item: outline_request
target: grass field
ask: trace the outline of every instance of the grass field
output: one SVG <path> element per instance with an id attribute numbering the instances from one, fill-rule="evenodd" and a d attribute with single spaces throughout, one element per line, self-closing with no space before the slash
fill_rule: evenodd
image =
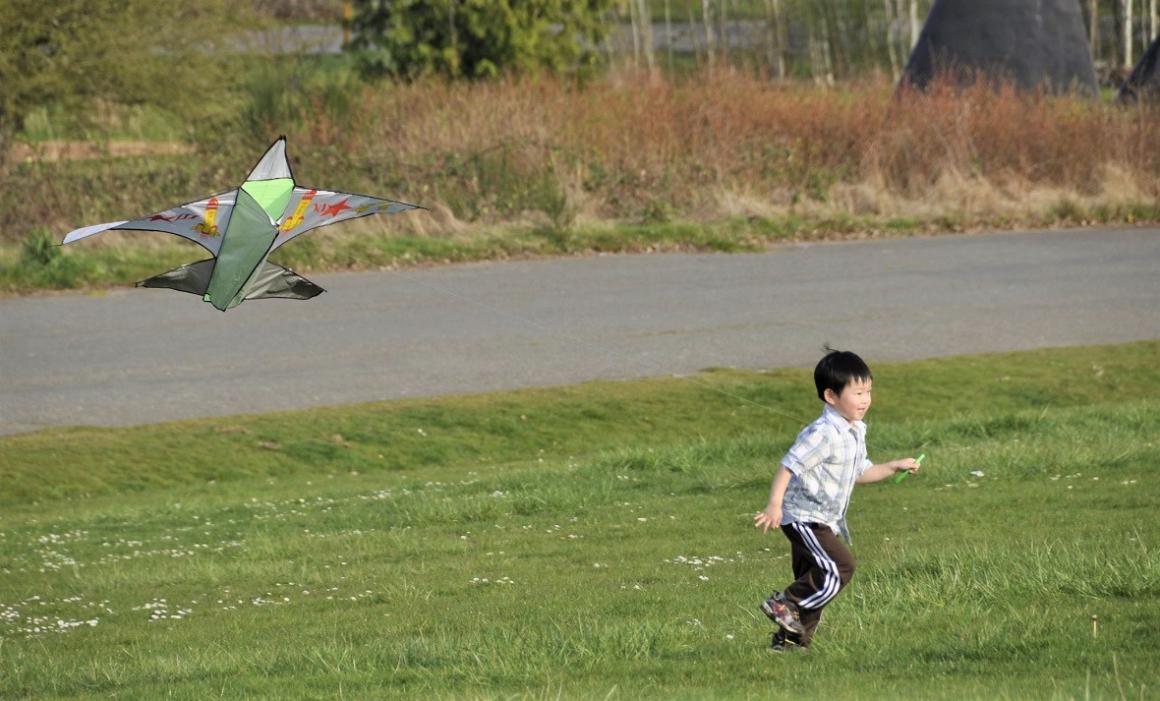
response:
<path id="1" fill-rule="evenodd" d="M 776 461 L 818 409 L 807 370 L 713 371 L 691 378 L 586 385 L 485 396 L 399 402 L 122 429 L 71 429 L 0 438 L 0 698 L 73 699 L 120 698 L 666 698 L 1147 699 L 1160 687 L 1160 564 L 1154 471 L 1160 456 L 1160 341 L 1110 347 L 1062 349 L 875 366 L 876 394 L 868 441 L 872 459 L 927 454 L 922 473 L 903 482 L 860 486 L 850 514 L 859 572 L 831 606 L 808 654 L 768 652 L 769 625 L 755 607 L 790 575 L 786 540 L 754 531 L 751 517 L 764 503 Z"/>

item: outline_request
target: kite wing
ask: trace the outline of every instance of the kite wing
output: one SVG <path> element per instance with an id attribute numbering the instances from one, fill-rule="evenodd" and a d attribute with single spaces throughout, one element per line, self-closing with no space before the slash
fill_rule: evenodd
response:
<path id="1" fill-rule="evenodd" d="M 300 234 L 325 225 L 379 213 L 392 214 L 422 207 L 415 205 L 356 194 L 307 188 L 298 186 L 293 190 L 283 218 L 279 223 L 279 233 L 270 250 L 274 250 Z"/>
<path id="2" fill-rule="evenodd" d="M 237 190 L 231 190 L 138 219 L 100 224 L 77 229 L 66 235 L 62 243 L 67 244 L 108 230 L 153 231 L 178 235 L 202 246 L 216 256 L 221 246 L 223 233 L 227 227 L 236 202 Z"/>

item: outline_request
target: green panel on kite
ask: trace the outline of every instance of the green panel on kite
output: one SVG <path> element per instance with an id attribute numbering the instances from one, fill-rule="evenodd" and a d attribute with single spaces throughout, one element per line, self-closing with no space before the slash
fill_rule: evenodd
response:
<path id="1" fill-rule="evenodd" d="M 266 212 L 272 221 L 278 221 L 282 216 L 290 200 L 294 187 L 294 181 L 288 177 L 268 180 L 254 180 L 245 182 L 241 187 L 252 196 Z"/>
<path id="2" fill-rule="evenodd" d="M 278 230 L 257 200 L 243 187 L 238 193 L 234 210 L 224 236 L 207 292 L 208 300 L 215 308 L 223 311 L 239 304 L 242 298 L 240 294 L 248 280 L 254 275 L 269 252 Z"/>

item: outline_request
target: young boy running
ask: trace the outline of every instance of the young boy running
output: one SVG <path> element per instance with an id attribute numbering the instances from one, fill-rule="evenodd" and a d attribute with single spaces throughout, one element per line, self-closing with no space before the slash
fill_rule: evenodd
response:
<path id="1" fill-rule="evenodd" d="M 825 403 L 820 417 L 803 429 L 781 463 L 773 479 L 767 507 L 755 516 L 755 525 L 765 532 L 778 525 L 791 543 L 792 569 L 796 579 L 782 592 L 776 591 L 760 605 L 761 610 L 781 627 L 772 640 L 776 651 L 787 645 L 809 646 L 824 608 L 850 580 L 855 570 L 855 559 L 838 535 L 850 542 L 845 517 L 854 485 L 883 480 L 902 470 L 915 471 L 920 465 L 910 458 L 874 465 L 867 457 L 863 419 L 871 404 L 872 375 L 866 363 L 854 353 L 826 348 L 828 352 L 815 367 L 814 378 L 818 396 Z"/>

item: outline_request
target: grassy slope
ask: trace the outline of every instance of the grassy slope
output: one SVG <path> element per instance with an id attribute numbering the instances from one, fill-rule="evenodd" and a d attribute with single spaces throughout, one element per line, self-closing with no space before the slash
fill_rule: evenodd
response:
<path id="1" fill-rule="evenodd" d="M 52 431 L 0 440 L 5 509 L 0 516 L 0 695 L 49 698 L 176 697 L 378 698 L 391 695 L 739 698 L 800 695 L 845 698 L 1143 698 L 1158 686 L 1151 653 L 1160 645 L 1160 571 L 1151 472 L 1160 455 L 1154 429 L 1160 416 L 1159 343 L 972 357 L 878 366 L 870 445 L 872 458 L 927 453 L 924 474 L 903 483 L 860 487 L 852 514 L 860 572 L 831 609 L 810 655 L 770 657 L 754 604 L 789 575 L 784 538 L 753 533 L 750 516 L 762 505 L 774 462 L 816 408 L 806 371 L 715 372 L 694 379 L 602 384 L 466 398 L 396 403 L 129 429 Z"/>

